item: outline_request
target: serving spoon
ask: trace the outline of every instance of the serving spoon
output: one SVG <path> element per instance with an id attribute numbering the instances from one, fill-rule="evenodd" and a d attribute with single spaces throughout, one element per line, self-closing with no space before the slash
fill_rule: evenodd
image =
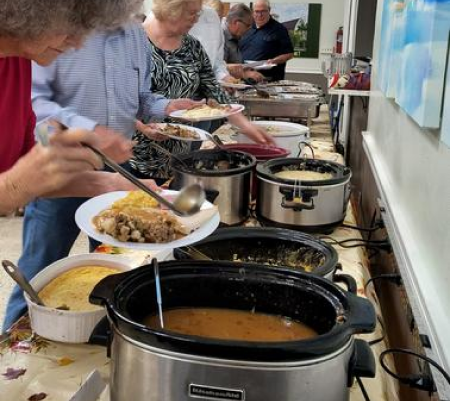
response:
<path id="1" fill-rule="evenodd" d="M 27 293 L 31 300 L 38 305 L 45 306 L 42 300 L 25 277 L 23 275 L 17 266 L 8 260 L 3 260 L 2 265 L 7 274 L 16 282 L 23 291 Z"/>
<path id="2" fill-rule="evenodd" d="M 190 216 L 199 212 L 206 198 L 205 192 L 199 184 L 193 184 L 181 189 L 176 198 L 171 202 L 166 199 L 150 188 L 145 185 L 132 174 L 112 160 L 101 151 L 89 144 L 83 143 L 84 146 L 90 149 L 101 158 L 105 165 L 121 175 L 140 189 L 171 210 L 176 214 L 180 216 Z M 46 124 L 41 124 L 37 130 L 37 136 L 40 143 L 44 146 L 49 146 L 49 131 L 50 125 Z M 66 131 L 67 127 L 60 124 L 61 128 Z"/>

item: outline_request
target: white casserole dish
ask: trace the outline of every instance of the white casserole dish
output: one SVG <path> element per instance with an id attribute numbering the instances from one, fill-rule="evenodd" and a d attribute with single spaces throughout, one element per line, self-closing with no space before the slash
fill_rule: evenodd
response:
<path id="1" fill-rule="evenodd" d="M 38 305 L 31 301 L 27 294 L 24 294 L 28 307 L 32 330 L 37 334 L 50 340 L 62 342 L 75 343 L 84 343 L 88 341 L 93 330 L 99 321 L 105 316 L 105 312 L 103 308 L 93 311 L 70 311 L 57 309 Z M 97 254 L 94 253 L 90 254 L 82 254 L 70 256 L 55 262 L 47 267 L 35 276 L 30 283 L 37 293 L 52 280 L 63 273 L 73 268 L 84 266 L 93 265 L 109 267 L 115 268 L 121 271 L 127 271 L 135 267 L 128 258 L 119 255 Z"/>
<path id="2" fill-rule="evenodd" d="M 297 157 L 300 150 L 299 144 L 302 142 L 309 142 L 310 130 L 306 125 L 281 121 L 258 120 L 251 123 L 264 128 L 270 127 L 275 130 L 268 130 L 268 133 L 273 136 L 276 146 L 289 150 L 291 154 L 291 157 Z M 243 134 L 239 133 L 236 139 L 238 143 L 255 143 L 253 141 Z"/>

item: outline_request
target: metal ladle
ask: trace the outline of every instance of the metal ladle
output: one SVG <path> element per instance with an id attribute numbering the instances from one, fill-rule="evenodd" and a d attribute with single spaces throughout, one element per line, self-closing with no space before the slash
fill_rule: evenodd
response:
<path id="1" fill-rule="evenodd" d="M 23 291 L 27 293 L 31 300 L 38 305 L 45 306 L 45 305 L 37 293 L 33 288 L 28 281 L 23 275 L 17 266 L 8 260 L 3 260 L 2 265 L 7 274 L 16 282 Z"/>
<path id="2" fill-rule="evenodd" d="M 111 159 L 98 149 L 88 144 L 83 143 L 84 146 L 90 149 L 100 157 L 104 163 L 114 171 L 121 175 L 140 189 L 174 212 L 176 214 L 180 216 L 189 216 L 199 212 L 206 198 L 205 192 L 201 186 L 197 184 L 193 184 L 181 190 L 173 202 L 167 200 L 155 191 L 145 185 L 133 175 Z M 49 124 L 42 124 L 38 126 L 37 133 L 39 142 L 44 146 L 49 146 Z M 63 130 L 68 128 L 61 124 L 60 125 Z"/>
<path id="3" fill-rule="evenodd" d="M 104 153 L 88 144 L 84 144 L 101 158 L 105 164 L 131 182 L 136 186 L 151 196 L 159 202 L 167 207 L 179 216 L 190 216 L 200 211 L 200 209 L 206 198 L 205 192 L 199 184 L 193 184 L 186 187 L 181 190 L 175 199 L 171 202 L 166 199 L 150 188 L 145 185 L 132 174 L 115 162 L 107 157 Z"/>

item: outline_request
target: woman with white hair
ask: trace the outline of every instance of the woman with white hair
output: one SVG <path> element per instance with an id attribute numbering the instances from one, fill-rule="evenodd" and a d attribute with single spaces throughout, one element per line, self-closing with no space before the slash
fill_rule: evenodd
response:
<path id="1" fill-rule="evenodd" d="M 88 33 L 95 29 L 106 29 L 121 25 L 133 17 L 141 8 L 143 0 L 0 0 L 0 215 L 6 214 L 40 196 L 88 196 L 113 189 L 120 181 L 111 180 L 110 174 L 92 171 L 102 167 L 102 163 L 94 153 L 79 144 L 86 143 L 99 147 L 118 162 L 126 161 L 131 153 L 131 143 L 117 134 L 102 138 L 91 132 L 78 130 L 66 132 L 62 135 L 52 135 L 49 146 L 45 147 L 40 144 L 35 144 L 34 133 L 35 118 L 31 106 L 31 59 L 42 65 L 48 65 L 60 54 L 69 49 L 79 47 Z"/>
<path id="2" fill-rule="evenodd" d="M 214 75 L 209 58 L 199 41 L 187 33 L 197 21 L 202 11 L 202 0 L 153 0 L 153 16 L 145 21 L 144 26 L 153 49 L 153 60 L 154 64 L 151 90 L 168 98 L 192 98 L 196 99 L 211 98 L 221 103 L 229 103 L 230 99 L 220 86 Z M 155 179 L 167 179 L 171 176 L 168 157 L 152 147 L 152 142 L 157 139 L 150 134 L 146 135 L 138 131 L 134 138 L 138 142 L 134 149 L 134 155 L 130 163 L 142 176 Z M 229 121 L 236 126 L 240 127 L 241 131 L 256 142 L 267 144 L 273 144 L 273 140 L 270 136 L 240 114 L 229 117 Z M 164 140 L 157 143 L 173 153 L 184 153 L 189 152 L 190 148 L 185 142 L 174 140 Z"/>

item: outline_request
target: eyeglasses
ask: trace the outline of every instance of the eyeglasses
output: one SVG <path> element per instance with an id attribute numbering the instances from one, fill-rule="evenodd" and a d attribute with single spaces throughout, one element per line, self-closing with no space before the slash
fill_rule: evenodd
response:
<path id="1" fill-rule="evenodd" d="M 269 10 L 253 10 L 253 13 L 257 15 L 263 15 L 269 13 Z"/>

